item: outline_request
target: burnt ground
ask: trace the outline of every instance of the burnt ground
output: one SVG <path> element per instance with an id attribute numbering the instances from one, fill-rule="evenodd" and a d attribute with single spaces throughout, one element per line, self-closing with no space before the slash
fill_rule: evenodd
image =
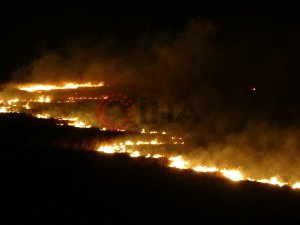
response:
<path id="1" fill-rule="evenodd" d="M 12 222 L 16 220 L 29 221 L 36 221 L 42 224 L 47 221 L 89 224 L 93 221 L 97 224 L 109 224 L 117 221 L 144 224 L 211 224 L 215 222 L 222 224 L 266 224 L 278 222 L 286 224 L 299 222 L 300 191 L 298 192 L 286 187 L 281 188 L 250 182 L 232 182 L 213 175 L 203 174 L 197 174 L 191 171 L 184 171 L 165 167 L 164 160 L 159 160 L 140 158 L 131 158 L 126 155 L 106 155 L 94 151 L 80 150 L 89 138 L 96 138 L 100 140 L 106 140 L 116 137 L 119 133 L 101 132 L 91 129 L 79 129 L 68 127 L 55 126 L 52 120 L 43 120 L 16 114 L 16 115 L 0 115 L 1 153 L 1 218 L 7 218 Z"/>

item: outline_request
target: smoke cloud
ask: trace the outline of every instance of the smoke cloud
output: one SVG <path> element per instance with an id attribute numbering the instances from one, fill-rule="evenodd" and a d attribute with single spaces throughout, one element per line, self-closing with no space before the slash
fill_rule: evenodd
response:
<path id="1" fill-rule="evenodd" d="M 290 181 L 295 181 L 300 178 L 299 119 L 300 112 L 298 86 L 296 81 L 299 68 L 296 64 L 296 53 L 293 49 L 299 48 L 299 43 L 296 37 L 298 30 L 289 28 L 283 37 L 270 32 L 251 30 L 236 32 L 225 31 L 212 20 L 193 19 L 187 23 L 186 28 L 180 31 L 166 31 L 157 33 L 140 35 L 133 41 L 124 41 L 114 37 L 109 37 L 99 43 L 84 43 L 77 41 L 71 42 L 58 52 L 49 50 L 26 67 L 14 72 L 13 79 L 18 82 L 28 82 L 103 81 L 109 86 L 130 93 L 134 96 L 155 99 L 164 102 L 174 102 L 179 105 L 187 101 L 191 103 L 201 120 L 197 126 L 182 131 L 185 138 L 192 143 L 183 153 L 190 160 L 208 165 L 224 167 L 228 166 L 240 168 L 246 175 L 259 178 L 277 176 L 282 179 Z"/>

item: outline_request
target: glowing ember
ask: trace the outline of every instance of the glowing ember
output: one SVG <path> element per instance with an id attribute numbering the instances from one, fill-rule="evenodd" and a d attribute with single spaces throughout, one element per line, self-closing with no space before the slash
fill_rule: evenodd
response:
<path id="1" fill-rule="evenodd" d="M 153 140 L 149 143 L 153 145 L 158 145 L 159 144 L 157 140 L 158 139 L 154 140 Z"/>
<path id="2" fill-rule="evenodd" d="M 141 154 L 137 151 L 135 151 L 131 153 L 130 156 L 133 157 L 139 157 L 140 155 Z"/>
<path id="3" fill-rule="evenodd" d="M 164 156 L 159 154 L 155 154 L 151 157 L 156 158 L 160 158 Z"/>
<path id="4" fill-rule="evenodd" d="M 111 154 L 116 152 L 115 151 L 114 147 L 110 146 L 100 146 L 98 149 L 99 153 L 100 152 Z"/>
<path id="5" fill-rule="evenodd" d="M 0 108 L 0 113 L 8 113 L 9 112 L 6 107 L 4 107 L 4 106 Z"/>
<path id="6" fill-rule="evenodd" d="M 293 189 L 300 189 L 300 182 L 298 182 L 294 184 L 292 186 Z"/>
<path id="7" fill-rule="evenodd" d="M 77 121 L 78 119 L 78 117 L 61 117 L 63 118 L 58 118 L 58 119 L 66 121 Z"/>
<path id="8" fill-rule="evenodd" d="M 150 134 L 157 134 L 159 132 L 155 131 L 150 131 Z"/>
<path id="9" fill-rule="evenodd" d="M 27 102 L 26 104 L 21 107 L 23 107 L 28 110 L 30 109 L 29 103 Z"/>
<path id="10" fill-rule="evenodd" d="M 274 185 L 283 186 L 288 184 L 281 182 L 279 182 L 277 177 L 273 177 L 270 179 L 265 179 L 257 180 L 257 182 L 261 183 L 265 183 Z"/>
<path id="11" fill-rule="evenodd" d="M 182 156 L 178 156 L 174 157 L 171 157 L 169 158 L 170 162 L 171 162 L 169 166 L 172 167 L 180 169 L 188 169 L 189 167 L 189 163 L 185 161 L 184 161 Z"/>
<path id="12" fill-rule="evenodd" d="M 89 125 L 88 125 L 81 121 L 72 121 L 74 122 L 69 122 L 68 125 L 73 126 L 79 128 L 90 128 L 93 126 Z"/>
<path id="13" fill-rule="evenodd" d="M 149 142 L 139 141 L 138 142 L 137 140 L 136 145 L 144 145 L 149 144 Z"/>
<path id="14" fill-rule="evenodd" d="M 50 97 L 49 96 L 47 97 L 41 96 L 40 98 L 39 96 L 38 102 L 43 103 L 50 103 L 51 101 Z"/>
<path id="15" fill-rule="evenodd" d="M 50 117 L 50 115 L 48 114 L 36 114 L 35 116 L 38 118 L 45 119 L 49 119 Z"/>
<path id="16" fill-rule="evenodd" d="M 15 103 L 19 102 L 19 99 L 10 99 L 12 100 L 8 100 L 7 103 L 9 105 L 13 105 L 11 104 Z"/>
<path id="17" fill-rule="evenodd" d="M 199 166 L 197 166 L 193 168 L 194 171 L 201 172 L 216 172 L 219 170 L 217 168 L 213 167 Z"/>
<path id="18" fill-rule="evenodd" d="M 125 145 L 133 145 L 135 144 L 131 141 L 127 141 L 126 140 Z"/>
<path id="19" fill-rule="evenodd" d="M 244 177 L 240 171 L 236 170 L 229 170 L 223 169 L 222 171 L 221 169 L 222 174 L 226 177 L 233 181 L 239 181 L 244 180 Z"/>

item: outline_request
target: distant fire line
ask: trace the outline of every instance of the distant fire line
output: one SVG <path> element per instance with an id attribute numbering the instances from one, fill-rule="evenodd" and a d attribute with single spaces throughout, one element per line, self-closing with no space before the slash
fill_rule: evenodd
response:
<path id="1" fill-rule="evenodd" d="M 82 117 L 74 115 L 65 116 L 53 114 L 49 114 L 46 112 L 34 112 L 35 104 L 43 104 L 48 105 L 54 103 L 70 103 L 88 100 L 94 101 L 109 98 L 105 95 L 100 96 L 78 96 L 74 93 L 76 95 L 66 99 L 54 97 L 49 93 L 45 93 L 46 91 L 85 88 L 95 88 L 104 86 L 104 82 L 98 83 L 89 82 L 80 84 L 76 83 L 65 83 L 61 85 L 43 84 L 37 84 L 18 86 L 18 89 L 22 91 L 33 92 L 38 92 L 38 94 L 34 94 L 28 93 L 28 99 L 24 98 L 24 93 L 22 93 L 22 97 L 17 98 L 16 96 L 10 99 L 0 99 L 0 113 L 17 113 L 24 112 L 41 119 L 48 119 L 52 118 L 58 121 L 56 125 L 64 126 L 65 125 L 83 128 L 92 128 L 91 124 L 86 123 Z M 220 168 L 203 165 L 193 165 L 181 155 L 174 155 L 168 156 L 157 153 L 144 155 L 139 151 L 135 149 L 135 146 L 155 146 L 167 144 L 174 144 L 172 145 L 184 144 L 183 138 L 170 137 L 171 141 L 167 143 L 164 143 L 156 139 L 149 140 L 127 141 L 123 143 L 116 143 L 112 145 L 103 145 L 98 148 L 97 151 L 110 154 L 115 153 L 124 153 L 128 154 L 132 157 L 161 158 L 165 158 L 169 160 L 169 167 L 172 167 L 180 169 L 190 169 L 196 172 L 210 172 L 217 173 L 233 181 L 246 181 L 244 180 L 279 186 L 288 186 L 294 189 L 300 189 L 300 181 L 293 184 L 279 181 L 279 179 L 275 176 L 268 179 L 255 179 L 244 176 L 242 172 L 237 169 Z M 156 135 L 162 135 L 168 138 L 170 136 L 164 131 L 159 132 L 154 130 L 146 131 L 142 128 L 141 134 Z M 108 128 L 103 127 L 98 129 L 105 131 Z M 116 130 L 120 132 L 125 130 Z"/>
<path id="2" fill-rule="evenodd" d="M 104 86 L 104 82 L 97 83 L 93 83 L 89 82 L 87 83 L 80 84 L 76 83 L 67 83 L 63 85 L 59 85 L 43 84 L 38 84 L 26 85 L 22 86 L 22 85 L 17 88 L 20 90 L 29 92 L 42 91 L 49 91 L 53 90 L 70 89 L 86 88 L 93 87 L 100 87 Z"/>

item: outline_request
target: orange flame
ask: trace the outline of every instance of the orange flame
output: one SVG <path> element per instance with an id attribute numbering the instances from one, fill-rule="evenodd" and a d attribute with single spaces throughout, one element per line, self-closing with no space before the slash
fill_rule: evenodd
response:
<path id="1" fill-rule="evenodd" d="M 90 82 L 87 83 L 80 84 L 76 83 L 67 83 L 63 85 L 58 85 L 40 84 L 36 84 L 20 86 L 18 87 L 20 91 L 21 90 L 29 92 L 42 91 L 60 90 L 63 89 L 76 89 L 86 87 L 100 87 L 104 86 L 104 82 L 96 83 L 94 84 Z"/>

